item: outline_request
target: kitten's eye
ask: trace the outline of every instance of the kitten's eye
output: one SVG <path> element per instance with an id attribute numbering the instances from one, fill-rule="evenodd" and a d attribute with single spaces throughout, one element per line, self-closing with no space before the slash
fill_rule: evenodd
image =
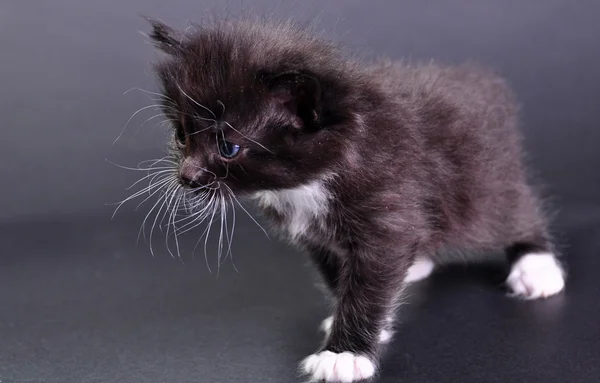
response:
<path id="1" fill-rule="evenodd" d="M 227 158 L 232 158 L 236 156 L 239 152 L 240 150 L 240 145 L 235 144 L 228 141 L 222 140 L 219 145 L 219 151 L 222 157 Z"/>
<path id="2" fill-rule="evenodd" d="M 182 124 L 177 124 L 176 129 L 176 138 L 179 144 L 183 146 L 187 145 L 186 144 L 186 135 Z"/>

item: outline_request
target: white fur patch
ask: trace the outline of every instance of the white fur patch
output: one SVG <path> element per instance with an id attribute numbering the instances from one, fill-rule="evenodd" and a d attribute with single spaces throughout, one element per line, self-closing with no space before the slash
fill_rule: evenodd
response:
<path id="1" fill-rule="evenodd" d="M 324 332 L 326 337 L 327 338 L 328 338 L 331 332 L 332 324 L 333 326 L 333 321 L 334 317 L 332 316 L 330 316 L 328 317 L 322 321 L 320 328 L 320 330 Z"/>
<path id="2" fill-rule="evenodd" d="M 320 330 L 324 332 L 326 340 L 330 336 L 333 323 L 333 316 L 329 316 L 321 322 Z M 393 335 L 393 331 L 386 329 L 382 329 L 379 335 L 379 343 L 383 344 L 388 343 L 392 339 Z M 392 319 L 388 317 L 388 322 L 391 323 Z"/>
<path id="3" fill-rule="evenodd" d="M 433 271 L 435 267 L 435 263 L 430 259 L 426 257 L 417 257 L 413 265 L 409 267 L 407 274 L 405 278 L 405 283 L 411 283 L 419 281 L 424 279 L 428 277 Z"/>
<path id="4" fill-rule="evenodd" d="M 328 209 L 328 202 L 330 195 L 327 190 L 322 181 L 315 181 L 305 185 L 295 188 L 276 191 L 266 191 L 257 193 L 256 197 L 262 207 L 271 207 L 286 217 L 287 226 L 286 228 L 292 239 L 296 239 L 307 232 L 312 220 L 322 218 Z"/>
<path id="5" fill-rule="evenodd" d="M 552 253 L 540 253 L 538 254 L 526 254 L 513 264 L 509 275 L 506 281 L 508 286 L 514 295 L 527 299 L 545 298 L 556 294 L 563 290 L 565 284 L 564 273 L 561 267 Z"/>
<path id="6" fill-rule="evenodd" d="M 303 373 L 310 376 L 312 381 L 319 381 L 348 383 L 370 378 L 375 374 L 375 366 L 367 357 L 353 354 L 349 352 L 339 353 L 335 353 L 328 351 L 324 351 L 308 356 L 301 364 L 301 368 Z"/>
<path id="7" fill-rule="evenodd" d="M 381 330 L 379 337 L 379 343 L 381 344 L 385 344 L 389 342 L 392 338 L 393 336 L 393 332 L 389 330 L 384 330 Z"/>

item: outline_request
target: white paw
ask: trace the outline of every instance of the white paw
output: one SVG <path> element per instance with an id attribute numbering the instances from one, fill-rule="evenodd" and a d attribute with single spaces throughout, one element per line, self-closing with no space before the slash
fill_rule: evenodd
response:
<path id="1" fill-rule="evenodd" d="M 333 316 L 329 316 L 321 322 L 320 330 L 325 333 L 325 338 L 327 339 L 331 333 L 331 329 L 333 324 Z M 393 331 L 386 329 L 382 329 L 379 335 L 379 343 L 383 344 L 388 343 L 392 339 L 393 335 Z M 388 317 L 388 322 L 391 323 L 392 319 Z"/>
<path id="2" fill-rule="evenodd" d="M 312 382 L 318 382 L 322 381 L 329 382 L 338 382 L 345 383 L 358 381 L 370 378 L 375 374 L 375 365 L 366 357 L 353 354 L 349 352 L 339 353 L 335 353 L 328 351 L 325 351 L 308 356 L 301 364 L 302 372 L 310 377 Z"/>
<path id="3" fill-rule="evenodd" d="M 512 293 L 517 296 L 527 299 L 545 298 L 556 294 L 563 290 L 565 284 L 564 273 L 562 269 L 552 253 L 543 253 L 541 254 L 529 254 L 525 255 L 513 264 L 509 275 L 506 282 Z"/>
<path id="4" fill-rule="evenodd" d="M 405 283 L 411 283 L 419 281 L 424 279 L 428 277 L 433 271 L 435 267 L 435 263 L 431 259 L 424 257 L 416 257 L 414 264 L 408 268 L 407 274 L 405 278 Z"/>

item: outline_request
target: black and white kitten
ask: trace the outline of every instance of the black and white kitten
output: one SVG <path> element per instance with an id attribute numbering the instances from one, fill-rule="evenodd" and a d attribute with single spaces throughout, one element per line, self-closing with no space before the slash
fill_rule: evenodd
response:
<path id="1" fill-rule="evenodd" d="M 216 193 L 254 198 L 277 230 L 310 254 L 336 301 L 332 315 L 322 323 L 327 335 L 322 348 L 301 363 L 302 371 L 315 381 L 352 382 L 375 376 L 382 344 L 390 340 L 398 298 L 407 284 L 427 277 L 449 250 L 477 253 L 504 250 L 512 267 L 506 283 L 514 294 L 525 299 L 546 298 L 563 290 L 565 276 L 556 256 L 538 198 L 527 182 L 514 97 L 501 78 L 474 66 L 447 67 L 386 62 L 364 65 L 350 60 L 330 44 L 286 23 L 227 21 L 181 33 L 153 20 L 152 41 L 169 56 L 155 67 L 163 87 L 164 112 L 173 122 L 172 159 L 181 184 L 198 201 L 211 201 Z"/>

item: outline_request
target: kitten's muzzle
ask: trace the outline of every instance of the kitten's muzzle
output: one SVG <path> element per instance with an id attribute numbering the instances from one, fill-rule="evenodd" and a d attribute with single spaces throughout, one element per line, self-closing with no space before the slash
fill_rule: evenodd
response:
<path id="1" fill-rule="evenodd" d="M 179 172 L 179 178 L 180 184 L 184 187 L 195 189 L 208 185 L 212 180 L 212 175 L 196 163 L 187 159 L 182 162 Z"/>
<path id="2" fill-rule="evenodd" d="M 179 178 L 180 184 L 184 187 L 194 189 L 204 187 L 208 185 L 213 181 L 213 176 L 204 171 L 200 171 L 193 175 L 186 174 L 181 172 Z"/>
<path id="3" fill-rule="evenodd" d="M 195 189 L 193 188 L 198 188 L 202 186 L 197 180 L 191 179 L 183 175 L 180 175 L 180 183 L 183 187 L 190 188 Z"/>

